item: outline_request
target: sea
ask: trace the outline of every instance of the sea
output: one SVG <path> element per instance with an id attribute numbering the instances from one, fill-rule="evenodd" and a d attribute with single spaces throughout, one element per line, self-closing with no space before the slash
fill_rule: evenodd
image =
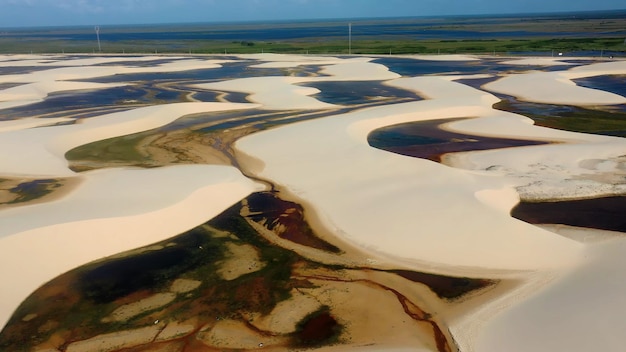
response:
<path id="1" fill-rule="evenodd" d="M 102 38 L 110 42 L 136 40 L 225 40 L 246 41 L 315 40 L 345 38 L 348 34 L 348 25 L 351 25 L 353 36 L 361 38 L 425 39 L 446 40 L 480 39 L 481 40 L 543 37 L 557 35 L 562 38 L 615 37 L 626 36 L 626 26 L 607 32 L 590 31 L 587 29 L 558 31 L 548 26 L 515 26 L 521 28 L 528 27 L 528 30 L 511 30 L 511 24 L 523 22 L 544 22 L 564 20 L 574 20 L 581 21 L 599 19 L 610 21 L 626 21 L 626 10 L 592 12 L 506 15 L 488 15 L 429 17 L 375 18 L 248 22 L 196 23 L 98 26 Z M 0 38 L 64 40 L 73 41 L 90 41 L 94 39 L 94 26 L 9 28 L 2 28 L 0 23 Z"/>

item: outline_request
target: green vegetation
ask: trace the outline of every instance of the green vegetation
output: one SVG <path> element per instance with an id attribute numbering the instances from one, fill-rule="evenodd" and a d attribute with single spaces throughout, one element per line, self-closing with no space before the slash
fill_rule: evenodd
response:
<path id="1" fill-rule="evenodd" d="M 354 20 L 352 35 L 352 54 L 366 54 L 461 53 L 504 53 L 522 51 L 558 51 L 598 50 L 625 51 L 624 38 L 620 33 L 624 28 L 625 11 L 608 11 L 604 13 L 556 14 L 549 16 L 504 16 L 486 17 L 362 19 Z M 139 26 L 106 26 L 101 36 L 103 53 L 152 53 L 233 54 L 270 52 L 275 53 L 348 54 L 348 23 L 344 20 L 318 21 L 214 24 L 182 24 Z M 55 28 L 29 28 L 0 31 L 0 53 L 90 53 L 98 51 L 95 34 L 92 27 L 78 27 L 68 28 L 59 27 Z"/>
<path id="2" fill-rule="evenodd" d="M 187 319 L 191 316 L 203 316 L 208 319 L 220 318 L 241 319 L 244 312 L 256 312 L 267 314 L 280 302 L 289 298 L 292 287 L 308 287 L 310 283 L 300 280 L 292 280 L 292 268 L 296 262 L 305 260 L 295 253 L 272 244 L 257 233 L 239 213 L 242 205 L 238 203 L 213 220 L 176 237 L 151 246 L 149 250 L 134 251 L 88 264 L 67 273 L 44 285 L 20 305 L 0 338 L 0 350 L 14 350 L 18 346 L 24 346 L 24 351 L 31 350 L 32 346 L 44 342 L 56 331 L 72 331 L 72 339 L 78 340 L 101 334 L 145 326 L 153 321 L 149 312 L 138 315 L 125 322 L 102 322 L 104 318 L 122 304 L 135 301 L 159 292 L 167 292 L 174 281 L 179 278 L 202 281 L 201 285 L 193 295 L 179 295 L 175 301 L 162 308 L 158 314 L 165 317 Z M 266 264 L 262 269 L 228 281 L 223 279 L 218 273 L 227 252 L 227 243 L 252 245 L 259 251 L 260 259 Z M 37 317 L 25 323 L 20 319 L 36 311 Z M 49 330 L 42 330 L 42 324 L 53 322 Z M 29 344 L 24 344 L 23 336 L 29 336 Z"/>
<path id="3" fill-rule="evenodd" d="M 62 333 L 64 341 L 78 341 L 102 334 L 148 326 L 154 323 L 155 319 L 184 321 L 193 316 L 201 320 L 199 327 L 224 318 L 247 322 L 251 314 L 267 315 L 281 302 L 289 299 L 294 289 L 323 288 L 323 283 L 314 283 L 298 275 L 298 270 L 304 268 L 309 273 L 333 271 L 339 276 L 344 267 L 323 264 L 304 258 L 297 253 L 275 245 L 266 239 L 250 225 L 249 219 L 241 215 L 244 204 L 251 203 L 251 197 L 238 203 L 207 223 L 169 240 L 91 263 L 64 274 L 44 285 L 21 304 L 0 336 L 0 350 L 31 351 L 32 347 Z M 341 337 L 347 328 L 334 317 L 332 307 L 324 306 L 300 320 L 295 332 L 285 335 L 287 347 L 306 348 L 342 343 Z M 110 321 L 106 319 L 120 305 L 136 302 L 160 292 L 167 292 L 175 280 L 182 278 L 202 282 L 193 292 L 178 295 L 175 300 L 159 308 L 142 312 L 126 321 Z M 254 247 L 264 267 L 228 281 L 220 274 L 228 254 L 230 245 Z M 418 273 L 410 273 L 409 279 L 436 285 L 444 277 L 437 277 L 428 282 Z M 465 293 L 475 288 L 466 281 L 451 283 Z M 195 341 L 195 334 L 184 338 Z"/>
<path id="4" fill-rule="evenodd" d="M 626 137 L 626 113 L 618 111 L 594 110 L 596 109 L 575 107 L 550 112 L 549 105 L 544 105 L 545 107 L 541 110 L 541 104 L 514 102 L 504 100 L 494 105 L 494 108 L 524 115 L 534 120 L 537 125 L 558 129 L 570 131 L 615 136 Z M 531 106 L 530 110 L 527 106 Z"/>
<path id="5" fill-rule="evenodd" d="M 553 50 L 562 52 L 592 50 L 626 51 L 623 37 L 613 38 L 574 38 L 496 39 L 481 40 L 475 39 L 453 40 L 428 40 L 394 39 L 384 40 L 368 39 L 352 40 L 352 54 L 409 54 L 420 53 L 424 54 L 445 53 L 502 53 L 532 51 L 542 51 L 549 52 Z M 270 52 L 275 53 L 320 54 L 348 54 L 347 40 L 332 40 L 309 41 L 299 40 L 274 42 L 260 41 L 183 40 L 179 41 L 123 41 L 108 43 L 103 47 L 103 53 L 182 53 L 205 54 L 236 54 Z M 18 42 L 0 38 L 0 53 L 23 53 L 27 52 L 40 53 L 88 53 L 94 51 L 92 42 L 53 40 L 42 42 Z"/>
<path id="6" fill-rule="evenodd" d="M 150 131 L 146 132 L 111 138 L 90 143 L 77 147 L 67 152 L 65 156 L 68 161 L 75 160 L 97 162 L 125 162 L 136 165 L 150 164 L 150 159 L 137 150 L 137 145 L 146 137 L 150 135 Z"/>

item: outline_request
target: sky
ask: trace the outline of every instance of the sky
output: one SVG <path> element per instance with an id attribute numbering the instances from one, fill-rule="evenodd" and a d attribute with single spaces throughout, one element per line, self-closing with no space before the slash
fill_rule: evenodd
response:
<path id="1" fill-rule="evenodd" d="M 381 17 L 435 16 L 444 15 L 523 13 L 626 9 L 625 0 L 0 0 L 0 28 L 17 27 L 92 25 L 203 22 L 259 21 L 281 20 Z"/>

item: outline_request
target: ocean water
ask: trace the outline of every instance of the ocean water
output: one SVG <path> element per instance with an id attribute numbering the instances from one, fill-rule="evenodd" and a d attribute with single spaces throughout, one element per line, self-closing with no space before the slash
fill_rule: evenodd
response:
<path id="1" fill-rule="evenodd" d="M 626 35 L 626 28 L 608 33 L 591 33 L 585 30 L 552 32 L 549 27 L 537 27 L 530 30 L 512 30 L 511 26 L 493 27 L 494 26 L 515 24 L 521 21 L 555 20 L 576 18 L 580 20 L 598 18 L 623 20 L 626 16 L 626 11 L 572 13 L 554 14 L 467 16 L 355 19 L 312 20 L 233 23 L 210 23 L 100 26 L 100 37 L 102 41 L 115 43 L 121 41 L 179 41 L 202 40 L 246 41 L 315 40 L 322 38 L 327 40 L 348 38 L 348 23 L 352 24 L 352 37 L 365 39 L 374 37 L 384 39 L 446 39 L 451 40 L 543 37 L 557 35 L 562 38 L 569 37 L 617 37 Z M 77 27 L 0 28 L 0 38 L 12 38 L 20 40 L 36 39 L 72 41 L 95 41 L 94 27 Z"/>

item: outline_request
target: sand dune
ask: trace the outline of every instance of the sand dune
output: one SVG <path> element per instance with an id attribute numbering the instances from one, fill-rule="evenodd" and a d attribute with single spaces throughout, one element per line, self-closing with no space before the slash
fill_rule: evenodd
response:
<path id="1" fill-rule="evenodd" d="M 251 101 L 261 104 L 268 109 L 282 110 L 299 109 L 326 109 L 339 108 L 340 106 L 322 102 L 310 96 L 320 92 L 316 89 L 296 85 L 311 82 L 346 81 L 365 81 L 386 80 L 400 77 L 389 70 L 384 65 L 372 63 L 370 58 L 340 59 L 330 65 L 322 66 L 321 73 L 328 76 L 308 77 L 258 77 L 244 78 L 196 85 L 196 87 L 204 89 L 212 89 L 248 93 Z M 276 61 L 271 61 L 272 67 L 290 67 L 298 65 L 310 64 L 313 62 L 309 58 L 304 56 L 300 57 L 286 58 L 282 56 L 273 55 L 269 57 Z M 251 67 L 259 67 L 257 64 Z"/>
<path id="2" fill-rule="evenodd" d="M 165 239 L 203 223 L 249 193 L 263 188 L 231 167 L 192 165 L 150 169 L 108 169 L 76 175 L 67 168 L 64 152 L 78 145 L 162 126 L 186 114 L 258 107 L 269 109 L 328 109 L 337 107 L 310 97 L 318 91 L 297 84 L 322 81 L 387 81 L 388 85 L 412 91 L 426 100 L 377 107 L 276 128 L 247 136 L 236 143 L 237 152 L 263 162 L 243 166 L 289 191 L 317 215 L 324 227 L 372 256 L 372 265 L 393 265 L 432 272 L 490 278 L 513 277 L 527 283 L 519 290 L 476 307 L 468 305 L 464 316 L 450 317 L 450 330 L 463 351 L 554 351 L 621 350 L 624 308 L 623 288 L 624 240 L 584 243 L 511 218 L 508 213 L 521 196 L 562 197 L 581 187 L 571 179 L 618 172 L 625 145 L 623 139 L 553 130 L 535 126 L 525 117 L 491 109 L 498 99 L 492 94 L 455 82 L 460 76 L 401 77 L 367 58 L 338 58 L 262 54 L 244 58 L 267 62 L 256 67 L 320 66 L 323 76 L 246 78 L 198 85 L 203 88 L 250 93 L 254 104 L 185 103 L 149 107 L 87 119 L 70 126 L 47 126 L 51 121 L 0 122 L 0 149 L 21 152 L 0 154 L 0 175 L 47 177 L 73 176 L 82 182 L 70 193 L 53 201 L 0 211 L 0 278 L 9 284 L 0 307 L 0 321 L 3 325 L 17 305 L 36 287 L 57 275 L 86 262 Z M 555 141 L 559 144 L 467 153 L 449 157 L 447 165 L 385 152 L 368 146 L 367 134 L 377 128 L 405 122 L 462 117 L 475 118 L 448 124 L 447 129 L 476 134 Z M 626 61 L 578 66 L 570 70 L 509 75 L 486 86 L 489 90 L 510 94 L 526 100 L 559 104 L 624 104 L 626 97 L 576 86 L 571 79 L 626 72 Z M 72 67 L 34 72 L 30 74 L 0 76 L 0 82 L 31 83 L 35 85 L 13 90 L 14 96 L 5 101 L 34 100 L 63 87 L 80 87 L 64 81 L 128 72 L 151 72 L 213 66 L 210 60 L 180 60 L 152 68 L 118 66 Z M 597 182 L 586 189 L 587 195 L 604 192 Z M 432 57 L 432 59 L 469 60 L 473 57 Z M 96 59 L 82 61 L 83 66 L 100 62 Z M 538 64 L 535 60 L 510 64 Z M 614 192 L 624 192 L 617 184 Z M 32 90 L 44 91 L 38 96 Z"/>
<path id="3" fill-rule="evenodd" d="M 0 133 L 3 132 L 26 129 L 31 128 L 45 126 L 50 126 L 59 123 L 70 122 L 74 119 L 61 117 L 59 118 L 50 118 L 46 119 L 32 118 L 28 118 L 16 120 L 12 120 L 0 121 Z"/>
<path id="4" fill-rule="evenodd" d="M 577 67 L 565 71 L 543 72 L 534 72 L 523 74 L 511 75 L 485 85 L 484 88 L 490 91 L 511 95 L 523 100 L 541 103 L 572 105 L 576 106 L 626 104 L 626 97 L 604 91 L 578 86 L 571 80 L 576 79 L 604 75 L 626 74 L 626 61 L 615 61 L 606 63 L 601 63 Z"/>
<path id="5" fill-rule="evenodd" d="M 571 65 L 575 65 L 572 63 L 566 62 L 564 58 L 554 57 L 537 57 L 533 58 L 527 58 L 508 60 L 500 62 L 502 64 L 514 65 L 527 66 L 558 66 L 562 65 L 566 66 Z"/>
<path id="6" fill-rule="evenodd" d="M 261 104 L 267 109 L 280 110 L 303 109 L 321 109 L 336 108 L 336 105 L 322 102 L 309 96 L 320 92 L 317 89 L 297 86 L 296 83 L 308 82 L 305 78 L 289 77 L 252 77 L 218 82 L 194 85 L 199 88 L 220 90 L 249 93 L 249 100 Z"/>
<path id="7" fill-rule="evenodd" d="M 560 351 L 622 351 L 624 346 L 623 332 L 626 327 L 624 316 L 626 304 L 626 272 L 624 268 L 624 251 L 626 251 L 626 241 L 620 240 L 587 246 L 586 255 L 587 259 L 567 275 L 544 290 L 506 309 L 487 323 L 476 339 L 476 344 L 472 350 L 483 352 L 508 351 L 513 352 L 532 351 L 537 352 Z"/>
<path id="8" fill-rule="evenodd" d="M 64 154 L 73 147 L 99 140 L 147 130 L 165 125 L 184 115 L 203 112 L 253 108 L 253 104 L 207 103 L 180 103 L 143 108 L 91 118 L 72 125 L 44 126 L 60 120 L 17 120 L 21 122 L 1 122 L 0 127 L 5 126 L 0 143 L 4 150 L 20 150 L 20 153 L 0 153 L 1 175 L 37 177 L 76 177 L 82 181 L 71 193 L 55 201 L 0 211 L 0 279 L 13 284 L 3 294 L 3 302 L 0 308 L 0 322 L 4 325 L 17 305 L 41 284 L 66 271 L 90 261 L 169 238 L 205 222 L 248 194 L 262 187 L 245 178 L 233 167 L 191 165 L 144 170 L 114 169 L 91 172 L 78 175 L 68 169 Z"/>
<path id="9" fill-rule="evenodd" d="M 415 266 L 441 272 L 481 274 L 496 269 L 537 271 L 518 276 L 528 283 L 510 295 L 489 302 L 458 320 L 453 318 L 450 329 L 464 351 L 539 351 L 558 350 L 585 351 L 600 344 L 615 352 L 624 344 L 621 339 L 606 339 L 606 334 L 617 336 L 624 325 L 614 320 L 623 314 L 622 289 L 612 286 L 621 270 L 605 277 L 600 273 L 622 265 L 619 255 L 604 257 L 602 248 L 593 249 L 555 234 L 511 219 L 507 212 L 518 201 L 516 189 L 525 182 L 542 181 L 536 191 L 551 193 L 548 181 L 555 182 L 570 192 L 580 185 L 566 181 L 580 175 L 616 171 L 609 168 L 585 169 L 585 160 L 609 161 L 625 149 L 622 139 L 552 130 L 535 126 L 525 117 L 493 110 L 490 105 L 498 100 L 491 95 L 453 82 L 450 77 L 422 77 L 394 80 L 388 84 L 414 91 L 429 100 L 412 103 L 380 107 L 288 126 L 246 137 L 236 144 L 241 151 L 262 161 L 266 167 L 259 174 L 283 185 L 314 208 L 327 227 L 356 245 L 377 254 L 382 253 Z M 474 165 L 475 171 L 452 169 L 426 161 L 388 154 L 368 147 L 366 141 L 367 133 L 376 128 L 397 123 L 447 117 L 480 117 L 451 124 L 450 129 L 488 135 L 558 141 L 566 144 L 469 153 L 451 161 L 452 166 Z M 533 94 L 528 100 L 540 100 L 538 85 L 569 84 L 567 100 L 581 103 L 620 102 L 624 98 L 604 92 L 589 94 L 589 90 L 569 83 L 558 83 L 557 78 L 614 73 L 623 68 L 621 64 L 593 65 L 578 68 L 567 74 L 538 73 L 502 79 L 499 84 L 512 91 Z M 484 169 L 497 162 L 516 166 L 517 173 L 488 173 Z M 565 322 L 553 314 L 552 305 L 567 313 Z M 551 173 L 537 173 L 543 163 L 552 167 Z M 604 190 L 596 184 L 586 190 L 601 195 Z M 561 94 L 549 99 L 562 103 L 567 95 Z M 587 321 L 598 322 L 601 327 L 588 328 Z M 584 307 L 588 295 L 594 295 L 589 308 Z M 576 274 L 581 266 L 589 267 L 581 274 Z M 550 328 L 544 328 L 544 321 L 549 321 Z M 576 331 L 576 338 L 571 339 L 571 331 Z"/>
<path id="10" fill-rule="evenodd" d="M 0 213 L 0 281 L 8 283 L 3 291 L 0 307 L 0 325 L 4 325 L 16 307 L 37 287 L 64 272 L 94 260 L 170 238 L 207 221 L 250 193 L 264 188 L 243 177 L 235 168 L 222 166 L 188 165 L 153 169 L 112 169 L 90 172 L 83 175 L 81 186 L 66 196 L 56 201 L 6 210 Z"/>
<path id="11" fill-rule="evenodd" d="M 124 83 L 119 84 L 103 83 L 76 82 L 68 81 L 49 81 L 45 82 L 29 83 L 10 88 L 0 91 L 0 109 L 7 109 L 31 104 L 43 101 L 48 96 L 52 93 L 81 90 L 93 90 L 117 87 L 127 85 Z"/>
<path id="12" fill-rule="evenodd" d="M 96 64 L 125 61 L 150 61 L 153 57 L 143 58 L 114 58 L 91 58 L 71 60 L 63 60 L 48 62 L 49 66 L 69 66 L 22 74 L 0 75 L 0 83 L 25 83 L 14 87 L 0 90 L 0 109 L 10 108 L 27 105 L 41 101 L 50 94 L 65 91 L 102 89 L 127 85 L 127 83 L 108 83 L 74 82 L 76 81 L 123 74 L 177 72 L 204 69 L 214 69 L 222 67 L 221 64 L 230 61 L 224 60 L 178 59 L 163 63 L 152 66 L 92 66 Z M 4 64 L 8 66 L 13 65 L 13 61 L 0 62 L 0 67 Z M 39 65 L 36 60 L 32 65 Z M 17 61 L 16 64 L 23 61 Z"/>
<path id="13" fill-rule="evenodd" d="M 499 197 L 512 195 L 506 189 L 515 185 L 515 180 L 480 175 L 446 167 L 429 161 L 394 155 L 368 147 L 366 138 L 368 133 L 376 128 L 397 123 L 435 118 L 480 116 L 491 112 L 490 104 L 498 100 L 493 96 L 443 78 L 399 79 L 397 86 L 411 87 L 433 98 L 428 100 L 369 109 L 309 122 L 295 124 L 246 137 L 235 144 L 239 150 L 264 162 L 265 166 L 260 175 L 282 184 L 315 208 L 330 229 L 366 249 L 411 262 L 436 264 L 439 271 L 473 267 L 477 274 L 481 269 L 526 270 L 565 265 L 578 257 L 580 248 L 578 244 L 506 216 L 506 209 L 498 211 L 493 209 L 496 200 L 484 203 L 485 197 L 478 199 L 475 193 L 487 190 L 503 190 L 490 194 Z"/>
<path id="14" fill-rule="evenodd" d="M 0 154 L 0 175 L 55 177 L 73 176 L 74 172 L 67 168 L 67 162 L 64 157 L 65 153 L 75 147 L 95 141 L 129 134 L 144 131 L 165 125 L 185 115 L 213 111 L 232 110 L 254 108 L 254 104 L 216 103 L 176 103 L 146 107 L 85 119 L 75 124 L 5 132 L 1 134 L 0 143 L 0 148 L 8 150 L 12 148 L 20 150 L 20 153 L 6 153 Z"/>
<path id="15" fill-rule="evenodd" d="M 13 83 L 27 83 L 52 81 L 83 80 L 94 78 L 121 74 L 142 73 L 174 72 L 204 69 L 222 68 L 221 64 L 228 61 L 222 60 L 185 59 L 187 60 L 175 60 L 151 66 L 142 67 L 138 66 L 110 65 L 112 66 L 84 66 L 81 64 L 76 67 L 68 67 L 54 68 L 22 74 L 4 75 L 0 75 L 0 83 L 8 82 Z"/>
<path id="16" fill-rule="evenodd" d="M 186 59 L 185 57 L 163 56 L 156 55 L 148 56 L 98 56 L 78 58 L 69 58 L 64 55 L 0 55 L 0 67 L 48 67 L 89 66 L 105 64 L 129 62 L 146 62 L 164 60 L 173 60 Z"/>

